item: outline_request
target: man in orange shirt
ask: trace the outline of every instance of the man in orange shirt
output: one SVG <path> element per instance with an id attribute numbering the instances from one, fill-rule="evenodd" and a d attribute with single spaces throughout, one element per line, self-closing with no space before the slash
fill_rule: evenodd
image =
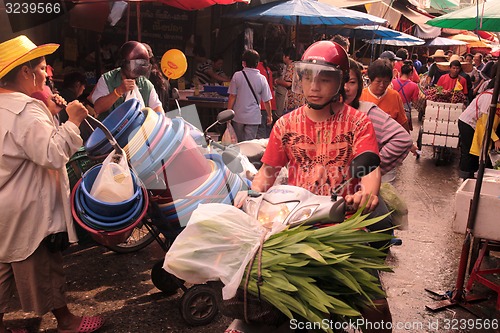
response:
<path id="1" fill-rule="evenodd" d="M 404 109 L 402 100 L 399 93 L 391 88 L 387 89 L 391 83 L 393 75 L 393 67 L 389 60 L 383 59 L 377 59 L 368 67 L 368 71 L 367 73 L 370 80 L 370 85 L 366 88 L 364 88 L 360 98 L 360 100 L 374 103 L 381 109 L 387 113 L 400 124 L 409 132 L 409 124 Z"/>

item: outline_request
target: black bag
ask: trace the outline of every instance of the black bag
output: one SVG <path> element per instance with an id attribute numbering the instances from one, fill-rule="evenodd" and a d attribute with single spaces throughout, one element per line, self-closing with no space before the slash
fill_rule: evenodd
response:
<path id="1" fill-rule="evenodd" d="M 68 248 L 70 244 L 68 234 L 67 232 L 59 232 L 57 233 L 48 235 L 48 236 L 44 238 L 43 242 L 47 247 L 49 251 L 54 253 L 57 252 L 61 252 Z"/>

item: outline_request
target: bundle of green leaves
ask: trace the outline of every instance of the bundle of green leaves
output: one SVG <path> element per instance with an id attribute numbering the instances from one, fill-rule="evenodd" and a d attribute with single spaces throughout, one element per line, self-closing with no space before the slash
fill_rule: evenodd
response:
<path id="1" fill-rule="evenodd" d="M 382 250 L 370 247 L 368 243 L 392 239 L 391 235 L 380 232 L 367 232 L 364 228 L 381 220 L 386 216 L 368 219 L 366 215 L 361 215 L 361 210 L 342 223 L 322 228 L 303 226 L 288 229 L 273 235 L 263 244 L 260 273 L 257 256 L 252 266 L 246 288 L 249 293 L 270 303 L 291 319 L 301 317 L 310 322 L 320 322 L 325 319 L 340 321 L 357 320 L 361 315 L 358 309 L 373 306 L 372 300 L 385 295 L 374 272 L 379 271 L 392 271 L 385 263 L 386 254 Z M 239 287 L 245 288 L 247 272 Z M 326 326 L 321 328 L 330 331 Z"/>

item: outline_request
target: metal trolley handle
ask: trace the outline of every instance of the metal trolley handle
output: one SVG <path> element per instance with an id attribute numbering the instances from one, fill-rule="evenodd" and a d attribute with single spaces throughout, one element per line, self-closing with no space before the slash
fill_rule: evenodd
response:
<path id="1" fill-rule="evenodd" d="M 100 121 L 92 116 L 88 115 L 85 121 L 89 127 L 93 130 L 94 130 L 94 126 L 92 126 L 89 122 L 89 121 L 93 123 L 96 127 L 100 128 L 104 133 L 111 145 L 114 149 L 116 154 L 122 155 L 122 149 L 114 137 L 106 126 Z"/>

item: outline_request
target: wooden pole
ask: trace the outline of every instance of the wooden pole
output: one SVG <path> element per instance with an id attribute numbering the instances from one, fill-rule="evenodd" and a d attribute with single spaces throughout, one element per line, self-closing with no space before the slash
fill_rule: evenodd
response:
<path id="1" fill-rule="evenodd" d="M 140 6 L 140 2 L 137 2 L 136 5 L 136 13 L 137 27 L 138 41 L 141 42 L 141 19 Z"/>

